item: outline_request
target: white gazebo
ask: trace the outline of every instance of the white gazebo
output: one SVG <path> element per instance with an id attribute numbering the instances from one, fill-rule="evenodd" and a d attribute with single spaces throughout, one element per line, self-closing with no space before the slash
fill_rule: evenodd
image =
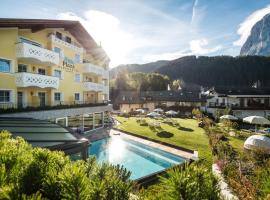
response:
<path id="1" fill-rule="evenodd" d="M 248 137 L 244 144 L 244 148 L 246 149 L 253 150 L 263 151 L 264 152 L 270 154 L 270 138 L 266 136 L 260 135 L 253 135 L 249 137 Z"/>

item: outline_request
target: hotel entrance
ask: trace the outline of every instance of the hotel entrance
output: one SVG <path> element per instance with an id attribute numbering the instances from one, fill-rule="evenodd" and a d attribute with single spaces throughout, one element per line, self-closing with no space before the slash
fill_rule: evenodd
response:
<path id="1" fill-rule="evenodd" d="M 44 92 L 39 92 L 38 95 L 40 103 L 40 107 L 45 107 L 46 105 L 46 93 Z"/>
<path id="2" fill-rule="evenodd" d="M 23 108 L 23 92 L 17 92 L 17 108 Z"/>

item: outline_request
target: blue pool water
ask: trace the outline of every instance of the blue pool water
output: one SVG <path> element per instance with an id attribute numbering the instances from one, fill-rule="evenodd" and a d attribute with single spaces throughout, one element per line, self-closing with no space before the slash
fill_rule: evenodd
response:
<path id="1" fill-rule="evenodd" d="M 96 156 L 98 162 L 108 162 L 115 165 L 119 164 L 124 166 L 127 170 L 131 171 L 131 179 L 134 180 L 148 175 L 165 169 L 170 167 L 181 163 L 185 161 L 185 159 L 181 157 L 172 154 L 156 148 L 154 148 L 119 135 L 115 136 L 117 135 L 93 142 L 89 148 L 89 154 Z"/>

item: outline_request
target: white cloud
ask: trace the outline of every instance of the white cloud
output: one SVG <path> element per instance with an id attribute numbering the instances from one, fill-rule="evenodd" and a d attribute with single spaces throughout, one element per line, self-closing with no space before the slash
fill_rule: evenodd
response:
<path id="1" fill-rule="evenodd" d="M 134 37 L 131 33 L 124 31 L 121 27 L 120 20 L 114 16 L 107 13 L 95 10 L 90 10 L 84 13 L 83 12 L 83 17 L 80 17 L 75 14 L 71 12 L 60 13 L 57 17 L 60 19 L 71 20 L 79 20 L 82 24 L 95 40 L 99 44 L 100 42 L 102 46 L 108 54 L 111 59 L 111 67 L 119 64 L 128 62 L 128 53 L 134 49 L 139 47 L 143 45 L 143 41 L 139 39 Z"/>
<path id="2" fill-rule="evenodd" d="M 242 46 L 245 42 L 250 34 L 252 27 L 267 14 L 270 13 L 270 5 L 269 5 L 264 8 L 258 10 L 254 12 L 250 15 L 240 24 L 238 29 L 237 32 L 240 37 L 238 40 L 233 42 L 233 45 L 238 46 Z"/>
<path id="3" fill-rule="evenodd" d="M 197 40 L 194 40 L 190 41 L 190 49 L 192 54 L 199 55 L 203 55 L 212 53 L 217 51 L 221 49 L 222 47 L 219 45 L 212 48 L 206 48 L 204 47 L 208 45 L 208 40 L 206 39 L 201 39 Z"/>
<path id="4" fill-rule="evenodd" d="M 222 49 L 222 46 L 220 45 L 216 46 L 212 48 L 206 48 L 206 47 L 209 43 L 207 39 L 203 38 L 204 39 L 192 40 L 189 43 L 189 49 L 180 51 L 164 53 L 151 55 L 145 56 L 145 60 L 147 61 L 164 60 L 170 60 L 178 58 L 185 56 L 194 55 L 205 55 L 210 54 Z"/>

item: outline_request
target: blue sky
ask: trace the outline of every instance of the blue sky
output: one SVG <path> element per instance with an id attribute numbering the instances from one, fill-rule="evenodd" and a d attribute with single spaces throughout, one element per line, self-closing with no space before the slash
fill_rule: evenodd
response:
<path id="1" fill-rule="evenodd" d="M 166 59 L 173 59 L 187 55 L 231 55 L 235 56 L 239 54 L 241 46 L 245 41 L 250 32 L 251 27 L 266 14 L 270 12 L 270 0 L 170 0 L 48 0 L 44 1 L 28 0 L 1 0 L 1 10 L 0 17 L 11 18 L 37 18 L 66 19 L 79 20 L 98 43 L 100 43 L 109 55 L 111 59 L 111 67 L 121 64 L 132 63 L 144 63 L 157 60 Z"/>

